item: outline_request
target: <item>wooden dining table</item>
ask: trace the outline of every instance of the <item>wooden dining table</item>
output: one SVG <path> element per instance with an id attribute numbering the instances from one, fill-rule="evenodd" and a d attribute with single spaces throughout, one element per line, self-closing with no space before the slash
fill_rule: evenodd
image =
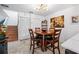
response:
<path id="1" fill-rule="evenodd" d="M 47 46 L 45 38 L 46 35 L 53 35 L 53 32 L 48 32 L 50 31 L 44 32 L 40 31 L 42 32 L 35 32 L 35 34 L 42 35 L 41 43 L 42 41 L 41 46 L 41 48 L 43 52 L 46 51 L 46 44 Z"/>

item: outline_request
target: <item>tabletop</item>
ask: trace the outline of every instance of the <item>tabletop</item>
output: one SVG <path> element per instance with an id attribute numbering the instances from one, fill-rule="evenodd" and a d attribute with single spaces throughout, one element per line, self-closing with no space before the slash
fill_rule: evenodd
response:
<path id="1" fill-rule="evenodd" d="M 45 35 L 52 35 L 54 33 L 52 32 L 35 32 L 36 34 Z"/>

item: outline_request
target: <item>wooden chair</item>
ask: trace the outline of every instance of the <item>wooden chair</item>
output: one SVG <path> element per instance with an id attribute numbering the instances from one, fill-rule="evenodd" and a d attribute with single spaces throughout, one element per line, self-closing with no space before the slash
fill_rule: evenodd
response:
<path id="1" fill-rule="evenodd" d="M 35 28 L 35 32 L 40 32 L 42 30 L 39 28 Z"/>
<path id="2" fill-rule="evenodd" d="M 46 34 L 45 39 L 50 40 L 52 39 L 53 34 L 51 35 L 47 35 Z M 54 28 L 49 28 L 49 32 L 50 32 L 54 33 Z"/>
<path id="3" fill-rule="evenodd" d="M 39 39 L 36 39 L 36 37 L 34 37 L 34 34 L 32 29 L 29 29 L 29 33 L 30 33 L 30 50 L 31 50 L 31 48 L 32 48 L 32 54 L 34 54 L 35 46 L 39 40 Z M 32 47 L 33 47 L 33 48 Z"/>
<path id="4" fill-rule="evenodd" d="M 41 32 L 41 29 L 38 27 L 39 28 L 35 28 L 35 32 Z M 36 33 L 36 38 L 38 38 L 42 39 L 42 36 L 37 34 Z"/>
<path id="5" fill-rule="evenodd" d="M 54 28 L 49 28 L 49 32 L 54 32 Z"/>
<path id="6" fill-rule="evenodd" d="M 54 29 L 54 33 L 52 39 L 51 40 L 47 40 L 47 41 L 51 46 L 48 46 L 46 47 L 53 52 L 55 55 L 55 48 L 56 50 L 57 48 L 60 55 L 60 50 L 59 43 L 59 39 L 61 31 L 61 29 Z M 53 47 L 53 49 L 52 51 L 49 47 L 53 46 L 51 47 Z M 57 46 L 56 44 L 57 42 Z"/>

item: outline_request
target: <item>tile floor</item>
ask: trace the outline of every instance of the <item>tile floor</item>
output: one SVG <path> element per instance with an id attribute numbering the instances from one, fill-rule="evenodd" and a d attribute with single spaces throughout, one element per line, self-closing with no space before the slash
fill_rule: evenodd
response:
<path id="1" fill-rule="evenodd" d="M 30 44 L 29 40 L 30 39 L 26 40 L 19 41 L 9 42 L 8 45 L 8 54 L 31 54 L 33 52 L 29 50 L 29 44 L 30 46 L 29 42 Z M 46 52 L 42 52 L 40 48 L 39 48 L 35 50 L 35 54 L 52 54 L 52 52 L 48 50 Z M 61 54 L 64 54 L 65 52 L 64 47 L 63 49 L 60 45 Z M 56 53 L 57 54 L 58 54 L 57 50 Z"/>

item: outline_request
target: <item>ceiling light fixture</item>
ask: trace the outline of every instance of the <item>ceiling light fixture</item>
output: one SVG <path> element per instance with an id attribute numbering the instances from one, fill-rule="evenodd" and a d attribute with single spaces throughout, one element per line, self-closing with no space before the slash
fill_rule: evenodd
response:
<path id="1" fill-rule="evenodd" d="M 47 4 L 39 4 L 35 7 L 36 11 L 43 13 L 47 11 L 48 11 L 48 7 Z"/>

